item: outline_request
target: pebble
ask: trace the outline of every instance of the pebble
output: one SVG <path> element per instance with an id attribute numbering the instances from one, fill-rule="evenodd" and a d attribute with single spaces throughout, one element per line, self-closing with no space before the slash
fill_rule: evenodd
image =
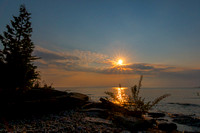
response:
<path id="1" fill-rule="evenodd" d="M 86 121 L 84 119 L 88 117 L 86 113 L 77 111 L 75 110 L 68 110 L 70 111 L 66 111 L 56 114 L 54 114 L 46 115 L 40 118 L 35 118 L 35 117 L 27 119 L 6 121 L 6 125 L 2 121 L 1 125 L 0 132 L 10 132 L 8 131 L 15 132 L 83 132 L 81 133 L 93 132 L 102 133 L 107 132 L 111 133 L 114 132 L 118 133 L 123 130 L 117 127 L 116 127 L 112 124 L 99 123 Z"/>

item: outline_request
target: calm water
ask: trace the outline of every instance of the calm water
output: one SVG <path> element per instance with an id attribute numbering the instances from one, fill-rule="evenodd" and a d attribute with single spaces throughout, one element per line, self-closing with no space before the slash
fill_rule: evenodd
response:
<path id="1" fill-rule="evenodd" d="M 154 107 L 152 111 L 164 112 L 171 113 L 175 113 L 189 115 L 194 115 L 194 117 L 200 118 L 200 96 L 197 95 L 197 93 L 200 93 L 200 89 L 198 88 L 148 88 L 142 88 L 140 92 L 140 96 L 144 97 L 147 101 L 151 101 L 160 96 L 164 94 L 170 94 L 172 95 L 168 97 L 163 100 L 157 105 Z M 130 95 L 131 93 L 130 88 L 119 89 L 118 87 L 90 87 L 85 88 L 81 87 L 76 87 L 72 88 L 56 88 L 56 89 L 64 91 L 73 92 L 77 92 L 81 93 L 86 94 L 90 97 L 92 101 L 99 101 L 100 96 L 101 97 L 110 97 L 103 92 L 109 91 L 114 93 L 119 97 L 117 98 L 121 98 L 121 94 L 125 93 L 126 95 Z M 200 127 L 195 127 L 178 124 L 176 122 L 179 131 L 200 132 Z M 173 120 L 169 117 L 165 117 L 170 121 L 172 121 Z"/>
<path id="2" fill-rule="evenodd" d="M 200 96 L 197 96 L 197 92 L 199 92 L 200 94 L 200 89 L 198 88 L 155 88 L 157 89 L 149 88 L 142 88 L 140 92 L 140 95 L 146 99 L 147 101 L 151 100 L 151 101 L 160 96 L 167 93 L 172 95 L 166 98 L 157 105 L 153 110 L 156 111 L 162 111 L 170 113 L 181 113 L 191 115 L 195 114 L 198 117 L 200 117 Z M 103 92 L 108 91 L 109 91 L 114 93 L 118 95 L 120 94 L 119 89 L 118 91 L 117 87 L 91 87 L 87 88 L 79 87 L 75 87 L 73 88 L 56 88 L 56 89 L 64 91 L 75 92 L 79 92 L 85 94 L 86 94 L 90 97 L 92 101 L 99 101 L 99 98 L 102 97 L 110 97 Z M 131 94 L 129 88 L 123 88 L 125 89 L 121 91 L 124 91 L 127 95 Z"/>

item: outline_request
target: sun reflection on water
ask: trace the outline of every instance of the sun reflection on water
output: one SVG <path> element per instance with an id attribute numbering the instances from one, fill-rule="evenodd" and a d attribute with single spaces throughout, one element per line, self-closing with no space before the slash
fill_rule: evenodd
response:
<path id="1" fill-rule="evenodd" d="M 123 103 L 127 102 L 127 95 L 125 93 L 125 89 L 128 89 L 125 87 L 116 87 L 114 88 L 116 91 L 115 90 L 116 98 L 113 102 L 117 104 L 125 104 Z"/>

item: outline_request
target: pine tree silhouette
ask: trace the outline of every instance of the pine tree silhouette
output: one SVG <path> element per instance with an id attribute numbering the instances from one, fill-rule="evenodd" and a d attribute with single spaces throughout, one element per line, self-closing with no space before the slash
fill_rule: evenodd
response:
<path id="1" fill-rule="evenodd" d="M 8 25 L 6 26 L 7 30 L 2 34 L 4 35 L 0 35 L 0 39 L 3 45 L 3 49 L 0 52 L 0 89 L 5 89 L 15 91 L 13 90 L 20 89 L 24 89 L 31 88 L 33 85 L 35 79 L 38 79 L 39 74 L 36 70 L 37 66 L 36 67 L 33 63 L 34 60 L 38 59 L 37 57 L 32 55 L 32 53 L 34 49 L 34 45 L 32 41 L 31 42 L 31 37 L 32 29 L 30 19 L 31 19 L 30 15 L 27 11 L 24 5 L 20 5 L 20 13 L 18 17 L 14 16 L 13 15 L 14 20 L 11 20 L 11 26 Z"/>

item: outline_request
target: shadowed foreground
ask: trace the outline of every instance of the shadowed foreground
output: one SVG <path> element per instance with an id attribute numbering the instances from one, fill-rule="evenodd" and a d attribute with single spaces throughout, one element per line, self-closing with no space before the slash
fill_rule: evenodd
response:
<path id="1" fill-rule="evenodd" d="M 155 119 L 146 120 L 140 113 L 134 111 L 130 111 L 124 108 L 105 99 L 101 98 L 100 101 L 102 102 L 90 102 L 88 96 L 83 94 L 77 93 L 71 93 L 63 92 L 55 90 L 47 89 L 33 89 L 23 93 L 9 95 L 9 97 L 5 94 L 0 97 L 5 99 L 7 96 L 7 101 L 2 101 L 1 99 L 1 104 L 3 107 L 1 111 L 1 128 L 0 132 L 40 132 L 105 132 L 125 132 L 123 131 L 132 132 L 142 131 L 157 132 L 170 131 L 176 132 L 176 125 L 166 125 L 169 127 L 164 126 L 164 128 L 157 125 Z"/>
<path id="2" fill-rule="evenodd" d="M 1 112 L 0 117 L 4 117 L 8 119 L 13 118 L 11 119 L 16 118 L 27 117 L 31 115 L 41 115 L 47 113 L 55 112 L 60 111 L 65 109 L 69 109 L 78 107 L 84 104 L 89 100 L 88 96 L 78 93 L 69 93 L 55 90 L 47 89 L 33 89 L 22 93 L 20 91 L 19 93 L 1 92 L 0 97 L 0 103 L 3 108 L 0 111 Z"/>

